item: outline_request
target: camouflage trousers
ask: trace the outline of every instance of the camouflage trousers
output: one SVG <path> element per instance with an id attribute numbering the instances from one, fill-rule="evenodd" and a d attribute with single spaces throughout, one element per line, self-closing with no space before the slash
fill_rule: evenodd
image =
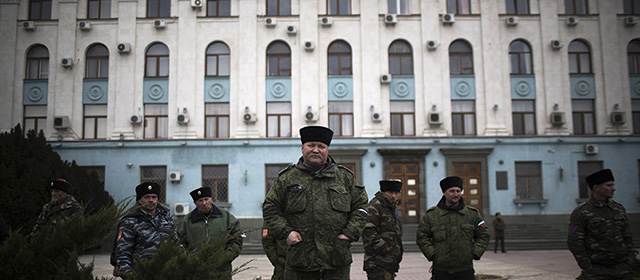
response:
<path id="1" fill-rule="evenodd" d="M 346 267 L 337 270 L 333 270 L 311 271 L 298 271 L 287 269 L 285 269 L 284 279 L 289 280 L 350 280 L 350 267 Z"/>
<path id="2" fill-rule="evenodd" d="M 280 264 L 274 266 L 274 270 L 271 280 L 284 280 L 284 276 L 285 266 Z"/>
<path id="3" fill-rule="evenodd" d="M 436 270 L 437 269 L 432 269 L 432 280 L 474 280 L 475 278 L 475 274 L 474 276 L 475 271 L 472 269 L 467 270 L 451 274 L 446 271 Z"/>
<path id="4" fill-rule="evenodd" d="M 394 273 L 384 269 L 378 268 L 373 268 L 366 270 L 368 280 L 394 280 L 396 275 Z"/>

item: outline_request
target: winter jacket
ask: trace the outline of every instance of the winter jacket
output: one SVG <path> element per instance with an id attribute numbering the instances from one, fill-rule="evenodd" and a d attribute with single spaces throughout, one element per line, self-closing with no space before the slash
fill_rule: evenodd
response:
<path id="1" fill-rule="evenodd" d="M 396 209 L 397 203 L 392 202 L 389 197 L 382 192 L 377 192 L 374 198 L 370 201 L 366 210 L 368 213 L 366 226 L 362 234 L 365 252 L 364 259 L 364 270 L 375 268 L 381 268 L 396 273 L 399 269 L 399 264 L 402 259 L 403 252 L 402 241 L 402 226 L 397 216 Z"/>

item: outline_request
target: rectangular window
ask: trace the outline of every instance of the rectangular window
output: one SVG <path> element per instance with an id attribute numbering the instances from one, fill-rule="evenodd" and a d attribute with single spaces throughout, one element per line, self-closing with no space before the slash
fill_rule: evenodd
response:
<path id="1" fill-rule="evenodd" d="M 594 104 L 594 100 L 582 99 L 573 99 L 572 102 L 572 111 L 574 131 L 574 135 L 581 135 L 594 134 L 596 133 L 595 122 Z"/>
<path id="2" fill-rule="evenodd" d="M 210 17 L 226 16 L 230 16 L 230 9 L 231 7 L 230 0 L 207 0 L 207 16 Z"/>
<path id="3" fill-rule="evenodd" d="M 147 139 L 168 138 L 168 104 L 144 104 L 144 138 Z"/>
<path id="4" fill-rule="evenodd" d="M 640 99 L 633 99 L 632 102 L 632 116 L 633 134 L 640 134 Z"/>
<path id="5" fill-rule="evenodd" d="M 150 18 L 166 18 L 170 17 L 171 7 L 171 0 L 147 0 L 147 17 Z"/>
<path id="6" fill-rule="evenodd" d="M 447 0 L 447 13 L 458 14 L 471 14 L 470 1 L 468 0 Z"/>
<path id="7" fill-rule="evenodd" d="M 266 15 L 269 16 L 282 16 L 291 15 L 291 0 L 266 0 Z"/>
<path id="8" fill-rule="evenodd" d="M 588 1 L 586 0 L 565 0 L 565 13 L 569 15 L 587 15 L 588 13 Z"/>
<path id="9" fill-rule="evenodd" d="M 410 5 L 411 1 L 409 0 L 387 0 L 388 4 L 388 14 L 410 14 Z"/>
<path id="10" fill-rule="evenodd" d="M 530 13 L 529 10 L 529 0 L 506 0 L 506 13 L 510 15 L 525 15 Z"/>
<path id="11" fill-rule="evenodd" d="M 516 176 L 516 200 L 539 200 L 543 199 L 543 191 L 541 171 L 541 162 L 515 162 Z"/>
<path id="12" fill-rule="evenodd" d="M 329 101 L 328 106 L 329 124 L 329 128 L 334 131 L 334 136 L 353 136 L 353 101 Z"/>
<path id="13" fill-rule="evenodd" d="M 90 19 L 106 19 L 111 18 L 111 0 L 88 0 L 88 13 L 87 18 Z"/>
<path id="14" fill-rule="evenodd" d="M 51 19 L 52 7 L 52 0 L 30 0 L 29 11 L 29 20 L 47 20 Z"/>
<path id="15" fill-rule="evenodd" d="M 536 135 L 535 116 L 535 100 L 513 100 L 512 103 L 513 129 L 513 135 Z"/>
<path id="16" fill-rule="evenodd" d="M 589 189 L 588 185 L 586 181 L 586 177 L 598 171 L 603 169 L 603 161 L 578 161 L 578 175 L 579 197 L 581 199 L 589 199 L 590 195 L 589 193 Z"/>
<path id="17" fill-rule="evenodd" d="M 106 139 L 107 115 L 107 105 L 84 105 L 84 120 L 83 135 L 83 139 Z"/>
<path id="18" fill-rule="evenodd" d="M 46 129 L 47 109 L 47 105 L 24 105 L 24 111 L 23 132 L 26 134 L 29 130 L 33 130 L 37 133 Z"/>
<path id="19" fill-rule="evenodd" d="M 205 106 L 205 138 L 229 138 L 230 134 L 229 121 L 230 117 L 230 108 L 229 103 L 206 103 Z"/>
<path id="20" fill-rule="evenodd" d="M 391 136 L 415 136 L 415 126 L 414 122 L 415 116 L 414 101 L 391 101 L 390 103 L 391 131 Z"/>
<path id="21" fill-rule="evenodd" d="M 640 15 L 640 0 L 623 0 L 624 10 L 624 14 L 631 15 Z"/>
<path id="22" fill-rule="evenodd" d="M 476 135 L 475 120 L 475 101 L 471 100 L 466 100 L 462 101 L 452 101 L 452 135 Z"/>
<path id="23" fill-rule="evenodd" d="M 105 166 L 81 166 L 81 168 L 82 168 L 90 174 L 93 173 L 96 175 L 103 188 L 105 187 Z"/>
<path id="24" fill-rule="evenodd" d="M 229 202 L 229 194 L 228 171 L 228 165 L 202 165 L 202 186 L 207 187 L 212 189 L 213 199 L 214 202 Z"/>
<path id="25" fill-rule="evenodd" d="M 291 137 L 291 102 L 268 102 L 267 105 L 267 137 Z"/>
<path id="26" fill-rule="evenodd" d="M 278 177 L 280 171 L 287 167 L 289 165 L 287 164 L 265 164 L 265 194 L 268 193 L 272 185 Z"/>
<path id="27" fill-rule="evenodd" d="M 140 175 L 140 183 L 147 182 L 153 182 L 159 184 L 161 187 L 158 197 L 158 203 L 166 203 L 166 184 L 167 170 L 166 166 L 141 166 L 140 169 L 141 174 Z"/>
<path id="28" fill-rule="evenodd" d="M 350 0 L 327 0 L 327 14 L 330 15 L 350 15 L 351 13 L 351 9 L 350 11 L 351 5 Z"/>

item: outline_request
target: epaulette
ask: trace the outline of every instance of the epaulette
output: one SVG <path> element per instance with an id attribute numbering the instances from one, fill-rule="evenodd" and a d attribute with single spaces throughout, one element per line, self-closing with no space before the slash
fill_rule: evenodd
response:
<path id="1" fill-rule="evenodd" d="M 437 206 L 433 206 L 429 208 L 426 212 L 429 212 L 434 210 L 438 207 Z"/>
<path id="2" fill-rule="evenodd" d="M 467 205 L 466 205 L 468 208 L 476 212 L 479 212 L 478 209 L 475 208 L 471 206 Z"/>
<path id="3" fill-rule="evenodd" d="M 337 165 L 338 167 L 343 169 L 347 171 L 352 175 L 354 175 L 353 171 L 345 166 L 341 165 Z"/>
<path id="4" fill-rule="evenodd" d="M 292 163 L 289 164 L 289 165 L 280 171 L 279 171 L 278 175 L 280 175 L 288 170 L 292 169 L 295 165 Z"/>

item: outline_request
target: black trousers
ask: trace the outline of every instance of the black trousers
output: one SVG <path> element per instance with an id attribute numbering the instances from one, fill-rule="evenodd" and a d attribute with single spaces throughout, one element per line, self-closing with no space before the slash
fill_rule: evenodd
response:
<path id="1" fill-rule="evenodd" d="M 446 271 L 442 271 L 434 269 L 432 269 L 432 276 L 431 280 L 474 280 L 475 278 L 474 273 L 475 273 L 474 269 L 472 269 L 451 274 Z"/>

